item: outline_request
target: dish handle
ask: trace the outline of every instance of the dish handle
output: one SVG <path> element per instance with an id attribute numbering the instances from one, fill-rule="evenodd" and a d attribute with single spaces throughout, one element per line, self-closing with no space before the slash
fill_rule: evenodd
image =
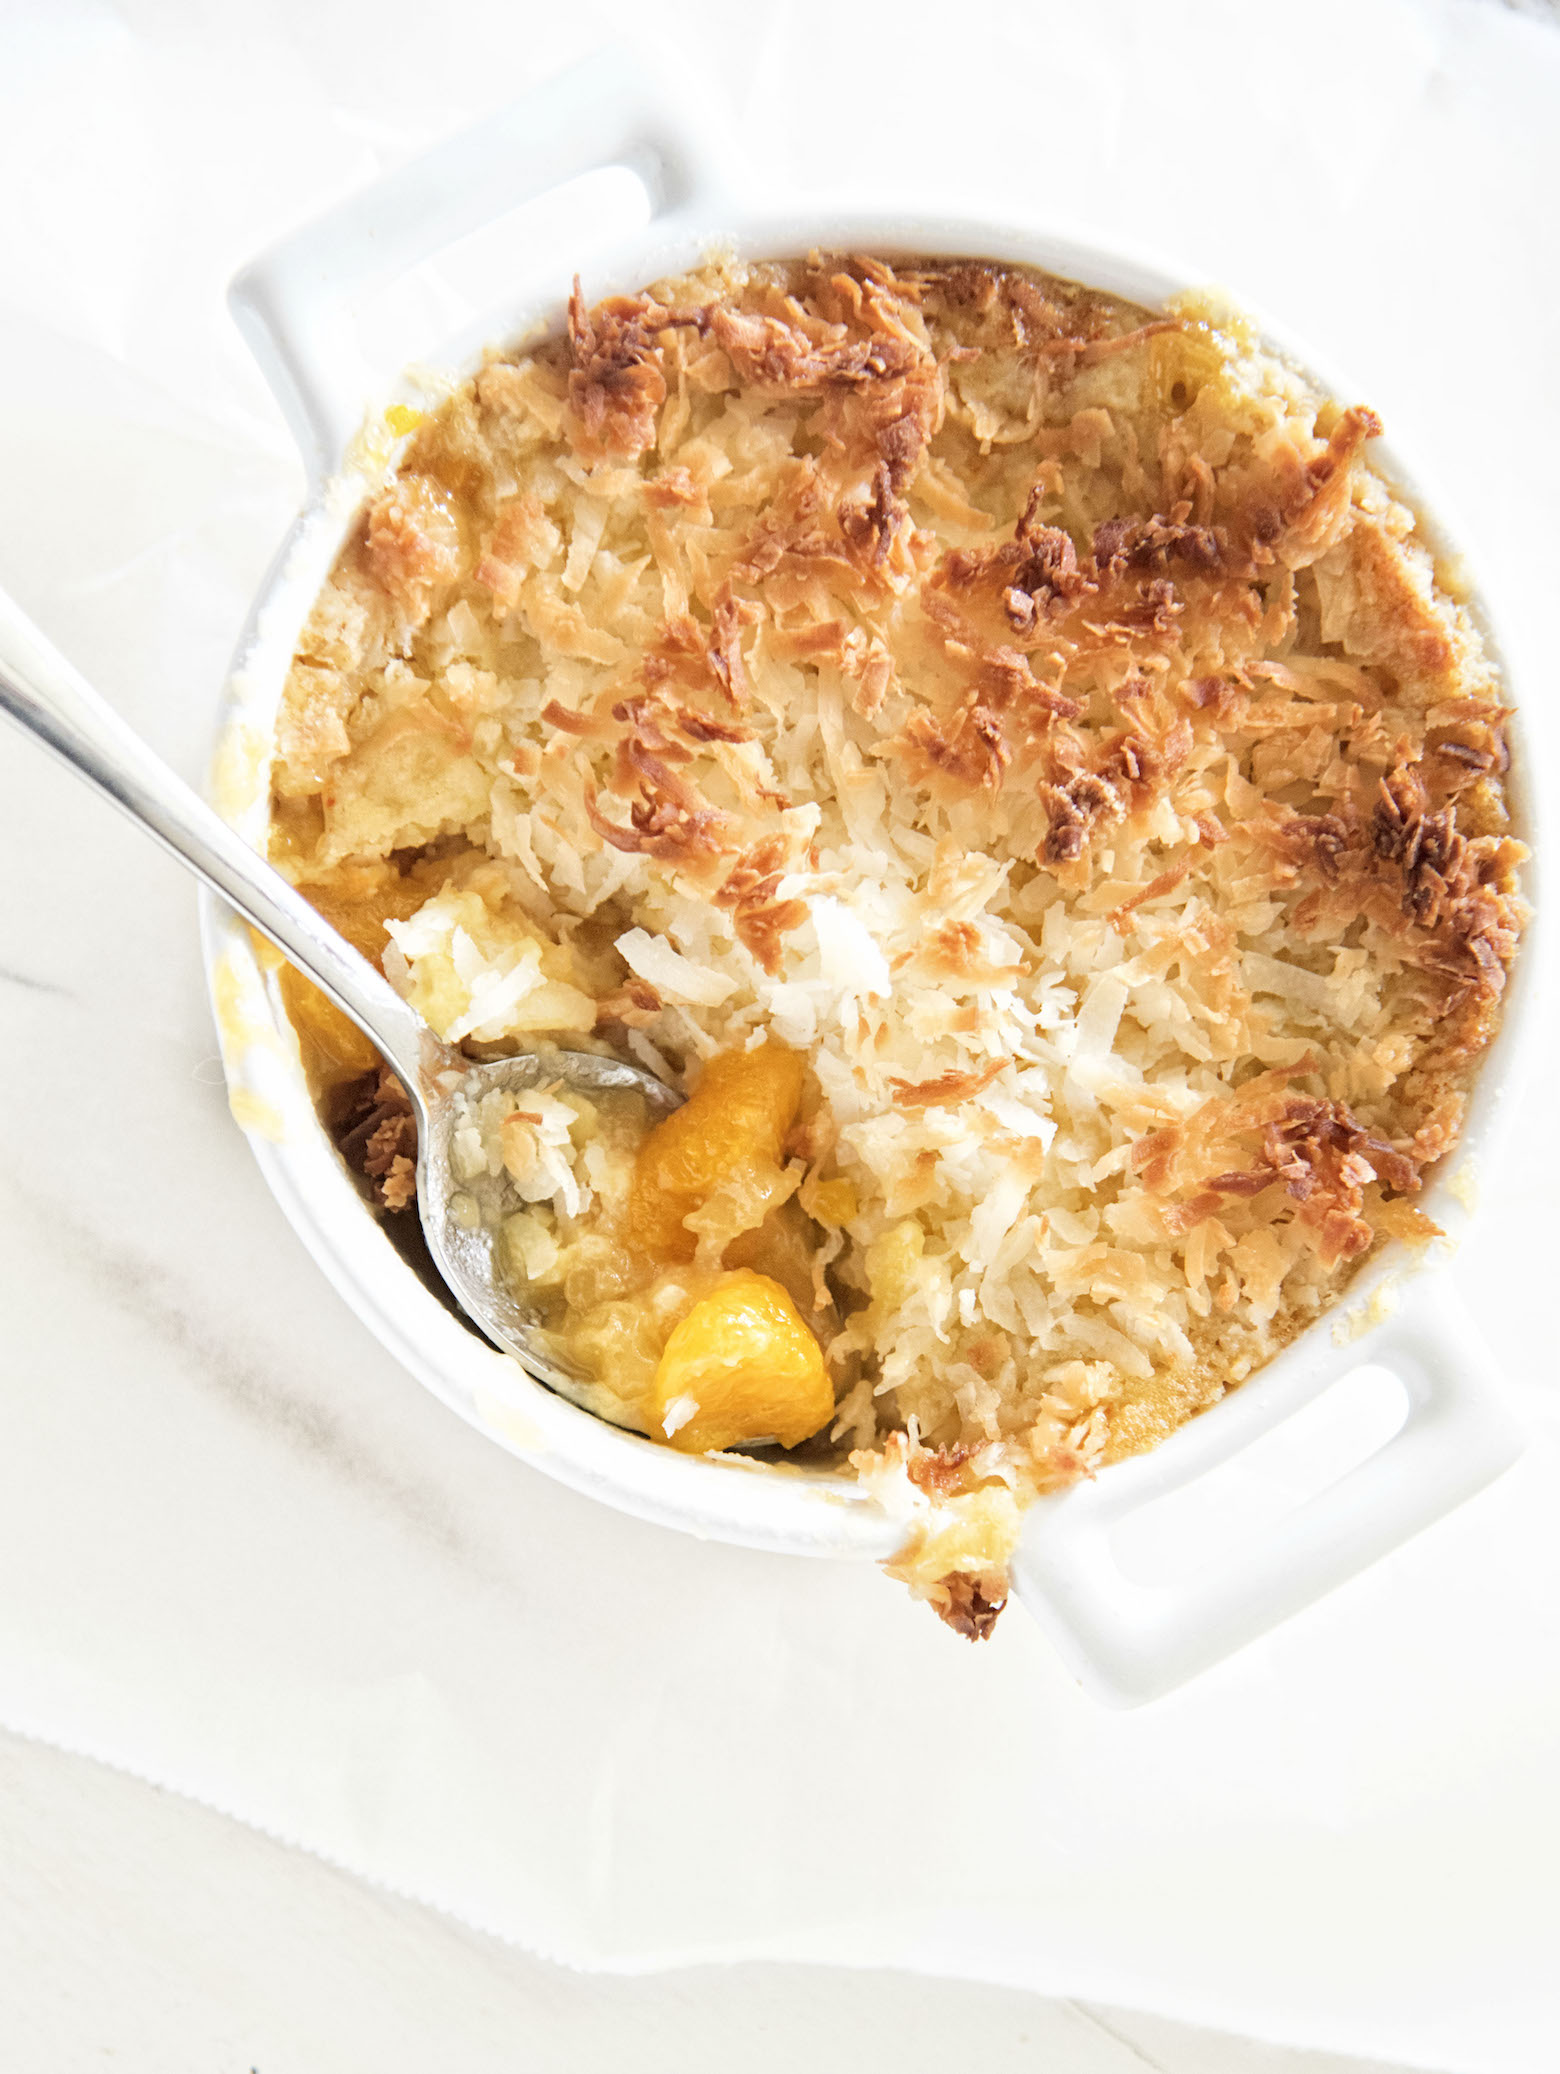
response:
<path id="1" fill-rule="evenodd" d="M 1344 1345 L 1313 1331 L 1207 1416 L 1182 1428 L 1151 1453 L 1116 1464 L 1099 1479 L 1032 1506 L 1011 1572 L 1014 1590 L 1086 1688 L 1111 1703 L 1129 1707 L 1159 1697 L 1283 1622 L 1426 1527 L 1502 1473 L 1522 1452 L 1525 1436 L 1505 1403 L 1487 1346 L 1442 1275 L 1419 1277 L 1403 1311 Z M 1124 1571 L 1112 1549 L 1112 1535 L 1131 1515 L 1228 1461 L 1342 1380 L 1366 1366 L 1390 1371 L 1408 1399 L 1404 1423 L 1376 1452 L 1322 1491 L 1181 1580 L 1146 1582 Z"/>
<path id="2" fill-rule="evenodd" d="M 742 184 L 735 163 L 718 148 L 716 135 L 644 56 L 609 48 L 541 84 L 492 116 L 405 164 L 274 246 L 238 274 L 228 293 L 233 315 L 287 416 L 316 484 L 336 472 L 360 426 L 373 386 L 352 332 L 352 309 L 364 294 L 518 207 L 591 172 L 622 167 L 637 176 L 649 199 L 652 222 L 663 231 L 683 216 L 719 228 L 719 214 Z"/>

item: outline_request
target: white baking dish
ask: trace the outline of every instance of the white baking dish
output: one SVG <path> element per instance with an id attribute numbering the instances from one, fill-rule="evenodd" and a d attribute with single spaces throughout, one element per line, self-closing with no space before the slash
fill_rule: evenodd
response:
<path id="1" fill-rule="evenodd" d="M 1082 1680 L 1103 1697 L 1128 1704 L 1163 1692 L 1280 1621 L 1431 1522 L 1509 1466 L 1522 1446 L 1479 1338 L 1443 1279 L 1394 1245 L 1356 1280 L 1347 1300 L 1236 1393 L 1157 1448 L 1033 1509 L 1014 1568 L 1016 1590 Z M 979 222 L 782 211 L 752 198 L 663 91 L 652 91 L 622 61 L 599 59 L 396 173 L 266 255 L 234 284 L 234 309 L 303 445 L 313 489 L 252 611 L 229 685 L 216 791 L 224 812 L 257 841 L 265 824 L 269 735 L 296 634 L 386 453 L 385 406 L 426 399 L 427 375 L 376 380 L 355 348 L 352 312 L 363 296 L 523 201 L 600 167 L 627 167 L 643 183 L 651 219 L 636 236 L 574 255 L 589 297 L 634 290 L 720 250 L 774 258 L 822 248 L 975 256 L 1037 265 L 1152 305 L 1192 284 L 1118 254 Z M 823 1474 L 685 1456 L 602 1422 L 546 1389 L 462 1324 L 401 1258 L 360 1197 L 313 1114 L 291 1036 L 246 929 L 208 899 L 205 941 L 230 1084 L 266 1179 L 309 1250 L 381 1342 L 451 1408 L 499 1443 L 572 1487 L 648 1520 L 714 1539 L 795 1554 L 884 1558 L 904 1529 L 851 1483 Z M 1402 1382 L 1408 1411 L 1396 1436 L 1337 1482 L 1185 1581 L 1136 1582 L 1113 1556 L 1111 1534 L 1141 1508 L 1229 1460 L 1364 1364 L 1390 1369 Z M 1463 1145 L 1424 1202 L 1453 1237 L 1463 1228 L 1472 1162 L 1485 1187 L 1503 1087 L 1512 1079 L 1531 992 L 1530 954 L 1516 976 L 1505 1027 L 1480 1079 Z M 432 343 L 431 362 L 446 380 L 470 373 L 485 347 L 561 323 L 567 268 L 551 266 L 546 279 L 520 277 L 460 338 Z M 1421 511 L 1425 506 L 1397 456 L 1377 451 L 1374 462 Z M 1314 360 L 1268 332 L 1270 342 L 1314 373 Z"/>

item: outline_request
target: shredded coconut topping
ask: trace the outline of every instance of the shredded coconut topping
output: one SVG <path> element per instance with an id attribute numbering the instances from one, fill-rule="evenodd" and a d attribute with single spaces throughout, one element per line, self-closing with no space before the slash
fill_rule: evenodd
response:
<path id="1" fill-rule="evenodd" d="M 693 1079 L 713 1053 L 769 1038 L 806 1054 L 809 1086 L 793 1145 L 817 1288 L 830 1294 L 837 1445 L 877 1482 L 905 1475 L 926 1507 L 905 1571 L 965 1633 L 988 1631 L 1020 1502 L 1157 1439 L 1239 1382 L 1331 1301 L 1374 1244 L 1433 1231 L 1411 1198 L 1455 1139 L 1472 1070 L 1493 1033 L 1522 918 L 1506 804 L 1503 691 L 1470 619 L 1442 590 L 1418 523 L 1364 459 L 1378 420 L 1320 396 L 1237 321 L 1189 305 L 1160 315 L 1018 268 L 815 256 L 801 263 L 720 267 L 591 309 L 576 289 L 566 336 L 517 359 L 496 357 L 424 425 L 367 511 L 305 627 L 279 719 L 275 853 L 328 911 L 348 896 L 389 926 L 388 969 L 443 1035 L 503 1047 L 537 1034 L 608 1045 Z M 544 1104 L 524 1143 L 473 1118 L 460 1157 L 504 1165 L 522 1197 L 579 1217 Z M 370 1159 L 399 1174 L 405 1128 L 369 1105 Z"/>

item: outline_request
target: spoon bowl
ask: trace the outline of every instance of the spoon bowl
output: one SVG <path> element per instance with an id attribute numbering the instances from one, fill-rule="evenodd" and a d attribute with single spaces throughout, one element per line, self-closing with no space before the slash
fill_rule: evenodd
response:
<path id="1" fill-rule="evenodd" d="M 611 1056 L 546 1049 L 475 1065 L 456 1054 L 407 1085 L 418 1127 L 417 1198 L 424 1235 L 438 1270 L 467 1313 L 498 1346 L 515 1355 L 532 1374 L 567 1395 L 583 1378 L 558 1364 L 534 1314 L 499 1271 L 494 1256 L 494 1222 L 488 1215 L 461 1216 L 462 1204 L 475 1203 L 478 1211 L 497 1207 L 502 1184 L 487 1177 L 457 1181 L 452 1164 L 452 1133 L 461 1097 L 474 1104 L 493 1091 L 516 1093 L 561 1085 L 584 1095 L 630 1092 L 643 1096 L 656 1119 L 681 1105 L 678 1093 L 643 1070 Z"/>

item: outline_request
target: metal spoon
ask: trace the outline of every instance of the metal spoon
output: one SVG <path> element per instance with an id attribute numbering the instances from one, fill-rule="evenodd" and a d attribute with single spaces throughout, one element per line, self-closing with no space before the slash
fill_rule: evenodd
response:
<path id="1" fill-rule="evenodd" d="M 454 1205 L 472 1192 L 451 1173 L 450 1140 L 457 1094 L 476 1101 L 492 1089 L 525 1090 L 554 1082 L 587 1094 L 623 1089 L 641 1094 L 657 1117 L 677 1107 L 682 1097 L 639 1066 L 595 1054 L 547 1049 L 477 1065 L 438 1038 L 374 967 L 151 751 L 0 591 L 0 709 L 54 751 L 258 928 L 366 1034 L 401 1081 L 415 1111 L 418 1145 L 416 1188 L 421 1222 L 433 1260 L 468 1316 L 498 1347 L 518 1357 L 529 1371 L 569 1395 L 582 1379 L 561 1366 L 541 1339 L 538 1321 L 496 1275 L 490 1228 L 460 1222 Z"/>

